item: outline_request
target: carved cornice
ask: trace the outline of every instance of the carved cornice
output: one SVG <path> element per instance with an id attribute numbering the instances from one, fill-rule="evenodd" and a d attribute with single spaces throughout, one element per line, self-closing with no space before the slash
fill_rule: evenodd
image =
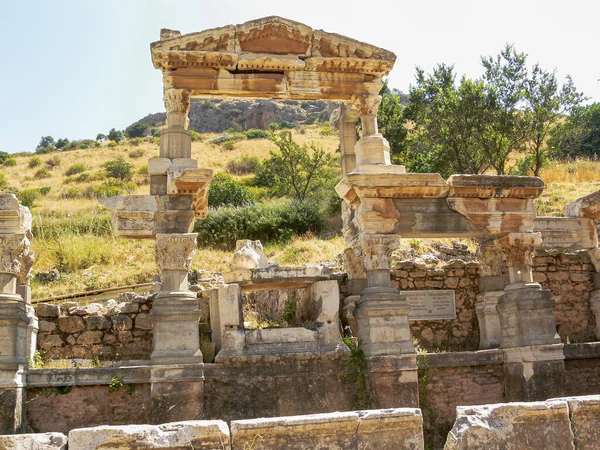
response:
<path id="1" fill-rule="evenodd" d="M 191 269 L 192 259 L 196 252 L 197 245 L 196 243 L 197 233 L 187 233 L 183 234 L 156 234 L 156 261 L 161 275 L 166 270 L 188 271 Z"/>

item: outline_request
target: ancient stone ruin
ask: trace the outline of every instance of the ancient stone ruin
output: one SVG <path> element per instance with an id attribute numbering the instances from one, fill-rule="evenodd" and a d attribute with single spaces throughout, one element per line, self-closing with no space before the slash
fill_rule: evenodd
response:
<path id="1" fill-rule="evenodd" d="M 599 191 L 565 205 L 565 217 L 537 217 L 533 202 L 545 189 L 541 178 L 458 174 L 445 180 L 438 174 L 407 173 L 404 167 L 391 164 L 389 145 L 378 129 L 377 114 L 383 77 L 392 70 L 396 57 L 390 51 L 278 17 L 266 18 L 187 35 L 162 29 L 160 40 L 151 44 L 152 62 L 162 73 L 168 127 L 162 131 L 159 157 L 149 159 L 150 194 L 103 199 L 102 203 L 113 210 L 116 236 L 154 240 L 160 282 L 152 295 L 127 295 L 110 305 L 40 304 L 33 310 L 28 280 L 34 257 L 29 250 L 31 215 L 12 194 L 0 194 L 0 337 L 0 433 L 0 448 L 66 448 L 70 449 L 143 448 L 423 448 L 425 438 L 439 448 L 448 435 L 447 448 L 512 448 L 527 434 L 531 448 L 591 448 L 598 443 L 598 397 L 574 397 L 600 393 L 600 255 L 597 222 L 600 217 Z M 268 262 L 259 241 L 239 241 L 229 272 L 191 291 L 188 276 L 197 242 L 192 223 L 207 213 L 207 189 L 213 173 L 192 159 L 187 115 L 192 97 L 322 100 L 340 103 L 332 121 L 339 130 L 343 178 L 335 188 L 342 200 L 345 274 L 333 273 L 321 266 L 281 266 Z M 460 259 L 461 245 L 446 249 L 447 261 L 432 257 L 394 262 L 392 256 L 401 238 L 441 238 L 477 238 L 479 247 L 477 258 Z M 250 328 L 244 314 L 248 299 L 289 291 L 295 302 L 289 326 Z M 105 366 L 32 370 L 28 365 L 37 347 L 60 359 L 113 361 Z"/>

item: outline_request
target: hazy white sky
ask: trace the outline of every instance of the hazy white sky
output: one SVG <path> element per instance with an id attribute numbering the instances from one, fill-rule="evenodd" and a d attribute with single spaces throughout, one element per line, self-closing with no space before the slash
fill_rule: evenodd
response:
<path id="1" fill-rule="evenodd" d="M 151 64 L 149 43 L 158 39 L 160 27 L 189 33 L 275 14 L 302 22 L 314 28 L 338 33 L 391 50 L 398 56 L 389 84 L 405 92 L 414 79 L 414 70 L 417 65 L 429 71 L 438 63 L 454 64 L 458 73 L 477 78 L 481 74 L 480 55 L 497 55 L 507 41 L 528 54 L 530 64 L 538 62 L 546 69 L 557 69 L 560 77 L 571 74 L 577 87 L 596 101 L 600 101 L 600 59 L 597 54 L 600 41 L 600 2 L 592 0 L 548 1 L 519 0 L 491 1 L 445 1 L 301 0 L 297 1 L 247 0 L 18 0 L 0 0 L 0 35 L 4 43 L 0 51 L 0 152 L 33 151 L 42 134 L 72 139 L 91 138 L 114 127 L 121 129 L 149 113 L 163 110 L 161 75 Z"/>

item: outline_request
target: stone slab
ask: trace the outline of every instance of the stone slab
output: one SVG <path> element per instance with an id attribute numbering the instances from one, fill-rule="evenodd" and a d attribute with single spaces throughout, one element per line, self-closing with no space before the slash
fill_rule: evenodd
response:
<path id="1" fill-rule="evenodd" d="M 453 427 L 448 436 L 444 450 L 477 449 L 495 450 L 514 449 L 547 450 L 572 450 L 574 439 L 570 425 L 568 404 L 565 400 L 540 402 L 498 404 L 475 406 L 457 406 L 457 417 Z"/>
<path id="2" fill-rule="evenodd" d="M 571 426 L 574 436 L 574 440 L 575 448 L 579 450 L 590 450 L 597 449 L 600 445 L 600 395 L 590 395 L 592 396 L 569 397 L 548 400 L 551 401 L 566 401 L 568 405 L 571 422 Z"/>
<path id="3" fill-rule="evenodd" d="M 271 449 L 320 449 L 343 450 L 372 448 L 381 450 L 392 449 L 423 449 L 422 418 L 420 410 L 411 408 L 400 408 L 396 409 L 372 410 L 271 418 L 234 421 L 231 423 L 232 449 L 239 450 L 250 448 Z"/>
<path id="4" fill-rule="evenodd" d="M 542 232 L 542 244 L 538 249 L 560 249 L 573 250 L 593 248 L 598 247 L 598 236 L 594 219 L 574 217 L 536 217 L 534 224 L 534 232 Z"/>
<path id="5" fill-rule="evenodd" d="M 217 420 L 207 421 L 190 421 L 170 423 L 156 426 L 148 425 L 104 426 L 71 430 L 69 434 L 69 450 L 121 449 L 125 450 L 151 449 L 175 449 L 192 448 L 196 450 L 217 450 L 230 449 L 229 428 L 225 422 Z"/>
<path id="6" fill-rule="evenodd" d="M 260 290 L 298 288 L 305 287 L 318 281 L 329 280 L 329 272 L 327 268 L 323 266 L 308 266 L 272 266 L 267 268 L 247 269 L 241 269 L 225 273 L 223 275 L 225 283 L 234 283 L 239 284 L 244 292 L 250 292 Z"/>
<path id="7" fill-rule="evenodd" d="M 34 434 L 0 435 L 0 449 L 41 450 L 67 450 L 67 436 L 61 433 L 38 433 Z"/>
<path id="8" fill-rule="evenodd" d="M 567 204 L 564 208 L 565 216 L 570 217 L 584 217 L 596 220 L 600 219 L 600 190 L 575 200 Z"/>
<path id="9" fill-rule="evenodd" d="M 416 291 L 404 291 L 409 307 L 408 316 L 409 320 L 449 320 L 456 319 L 455 294 L 453 290 L 418 290 Z"/>
<path id="10" fill-rule="evenodd" d="M 524 198 L 533 199 L 538 197 L 542 192 L 545 186 L 544 182 L 538 177 L 495 175 L 467 175 L 457 174 L 449 177 L 447 181 L 449 188 L 448 197 L 451 198 L 516 198 Z"/>

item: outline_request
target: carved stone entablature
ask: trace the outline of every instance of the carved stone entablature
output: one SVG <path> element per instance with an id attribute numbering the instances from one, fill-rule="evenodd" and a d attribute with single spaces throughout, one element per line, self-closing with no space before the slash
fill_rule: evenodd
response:
<path id="1" fill-rule="evenodd" d="M 533 253 L 536 247 L 539 247 L 542 243 L 541 233 L 510 233 L 505 236 L 497 240 L 497 244 L 503 250 L 505 259 L 508 267 L 531 266 Z"/>
<path id="2" fill-rule="evenodd" d="M 161 275 L 166 270 L 188 271 L 191 269 L 192 259 L 196 251 L 197 245 L 196 243 L 197 233 L 173 234 L 156 234 L 156 261 Z"/>
<path id="3" fill-rule="evenodd" d="M 190 92 L 186 90 L 182 89 L 167 89 L 164 94 L 164 102 L 166 110 L 168 114 L 173 113 L 188 114 L 190 107 Z"/>
<path id="4" fill-rule="evenodd" d="M 363 263 L 363 256 L 361 247 L 357 246 L 351 248 L 346 248 L 343 253 L 344 263 L 345 268 L 348 275 L 349 279 L 357 279 L 366 278 L 365 270 Z"/>
<path id="5" fill-rule="evenodd" d="M 385 269 L 389 270 L 391 267 L 391 253 L 398 247 L 400 236 L 388 234 L 369 234 L 361 236 L 361 247 L 364 266 L 367 271 Z"/>
<path id="6" fill-rule="evenodd" d="M 30 250 L 30 242 L 26 234 L 22 233 L 17 234 L 4 234 L 0 235 L 0 272 L 11 273 L 19 275 L 23 272 L 22 278 L 27 278 L 31 268 L 30 258 L 34 258 Z"/>

